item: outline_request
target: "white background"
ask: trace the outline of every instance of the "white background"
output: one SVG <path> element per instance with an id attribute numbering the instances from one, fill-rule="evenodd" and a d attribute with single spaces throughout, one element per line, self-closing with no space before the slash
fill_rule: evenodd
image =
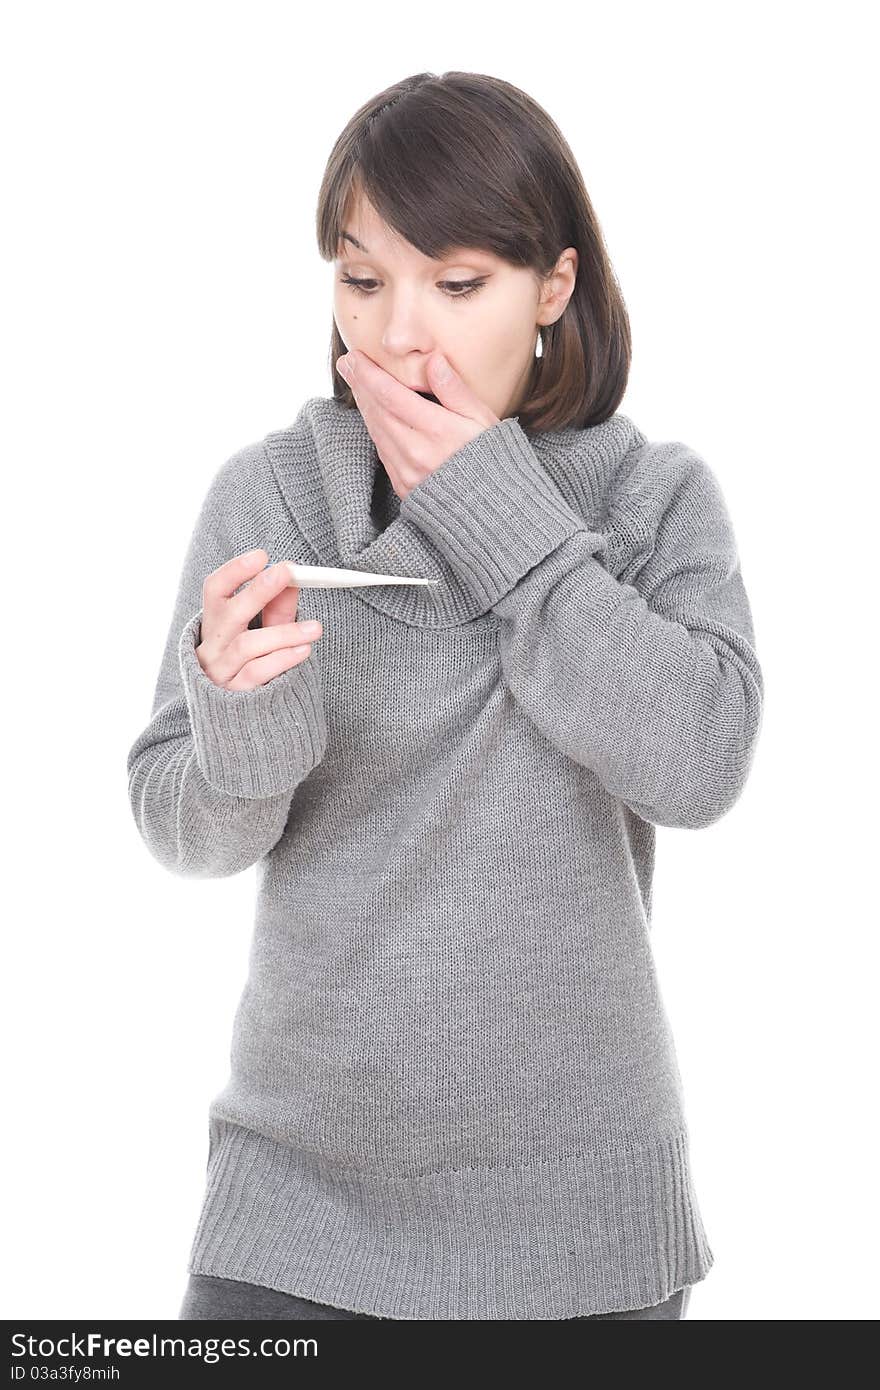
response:
<path id="1" fill-rule="evenodd" d="M 3 1317 L 176 1319 L 203 1188 L 209 1099 L 225 1085 L 233 1013 L 246 975 L 256 870 L 230 880 L 188 881 L 163 871 L 140 842 L 127 797 L 126 752 L 146 722 L 186 544 L 210 478 L 232 452 L 291 422 L 308 396 L 330 394 L 331 267 L 317 257 L 313 210 L 331 144 L 359 104 L 388 85 L 417 71 L 480 70 L 524 87 L 559 123 L 579 162 L 631 315 L 635 355 L 623 410 L 652 439 L 684 439 L 713 466 L 733 517 L 766 685 L 765 719 L 752 776 L 736 808 L 708 830 L 658 830 L 653 943 L 685 1086 L 696 1188 L 716 1264 L 691 1297 L 689 1319 L 862 1319 L 877 1318 L 877 1013 L 875 604 L 877 535 L 875 115 L 868 4 L 588 4 L 524 7 L 338 5 L 310 13 L 292 4 L 81 3 L 5 7 L 1 48 L 4 145 L 3 440 L 6 495 L 5 1091 Z"/>

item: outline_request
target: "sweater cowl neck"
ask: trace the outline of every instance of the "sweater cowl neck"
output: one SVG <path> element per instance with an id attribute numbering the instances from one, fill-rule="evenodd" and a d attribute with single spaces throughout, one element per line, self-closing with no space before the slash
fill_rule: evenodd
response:
<path id="1" fill-rule="evenodd" d="M 356 587 L 349 592 L 371 607 L 411 626 L 427 628 L 448 627 L 478 619 L 487 611 L 485 601 L 464 587 L 437 547 L 405 516 L 360 412 L 328 396 L 307 399 L 292 425 L 268 434 L 264 441 L 277 480 L 290 514 L 319 563 L 372 572 L 439 579 L 438 585 Z M 589 529 L 598 528 L 606 514 L 611 489 L 646 439 L 628 417 L 617 412 L 597 426 L 523 434 L 551 481 Z M 478 460 L 481 435 L 451 457 L 459 459 L 470 450 Z"/>

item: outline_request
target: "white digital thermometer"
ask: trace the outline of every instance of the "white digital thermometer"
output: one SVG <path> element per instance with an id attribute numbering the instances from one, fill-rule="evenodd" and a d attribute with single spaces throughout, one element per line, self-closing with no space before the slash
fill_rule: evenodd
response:
<path id="1" fill-rule="evenodd" d="M 428 578 L 385 575 L 346 568 L 301 564 L 286 562 L 291 575 L 291 584 L 307 588 L 338 588 L 392 584 L 393 585 L 430 585 L 439 583 L 439 580 Z"/>

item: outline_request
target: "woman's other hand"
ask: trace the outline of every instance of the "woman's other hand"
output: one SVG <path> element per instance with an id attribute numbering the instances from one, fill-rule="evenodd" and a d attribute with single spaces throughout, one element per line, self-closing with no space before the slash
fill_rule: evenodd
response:
<path id="1" fill-rule="evenodd" d="M 217 685 L 231 691 L 254 689 L 309 658 L 313 642 L 322 636 L 322 623 L 296 621 L 300 587 L 290 583 L 290 570 L 284 562 L 267 567 L 267 552 L 261 549 L 237 556 L 213 572 L 204 580 L 200 643 L 195 652 L 203 671 Z M 262 627 L 250 629 L 248 625 L 261 612 Z M 238 593 L 234 592 L 243 584 L 247 585 Z"/>

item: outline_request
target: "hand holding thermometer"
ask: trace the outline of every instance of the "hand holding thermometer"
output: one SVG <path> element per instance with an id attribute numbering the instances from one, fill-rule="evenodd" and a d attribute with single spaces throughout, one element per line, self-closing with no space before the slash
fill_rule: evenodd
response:
<path id="1" fill-rule="evenodd" d="M 300 588 L 328 588 L 388 584 L 435 584 L 440 580 L 382 575 L 351 569 L 284 562 L 263 564 L 264 548 L 234 557 L 207 576 L 203 585 L 203 602 L 196 655 L 204 675 L 218 686 L 232 692 L 254 690 L 309 659 L 313 643 L 321 638 L 324 626 L 319 620 L 297 621 Z M 259 614 L 261 624 L 253 629 L 250 625 Z"/>

